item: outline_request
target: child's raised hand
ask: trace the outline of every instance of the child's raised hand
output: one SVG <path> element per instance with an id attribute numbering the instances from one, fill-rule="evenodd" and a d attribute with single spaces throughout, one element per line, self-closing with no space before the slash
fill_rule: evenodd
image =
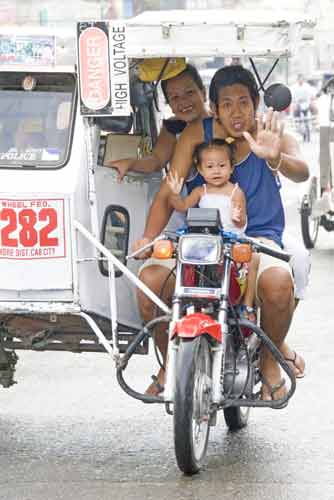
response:
<path id="1" fill-rule="evenodd" d="M 233 222 L 240 222 L 241 220 L 241 214 L 242 210 L 240 206 L 238 205 L 234 205 L 232 206 L 232 210 L 231 217 Z"/>
<path id="2" fill-rule="evenodd" d="M 168 173 L 166 180 L 169 187 L 173 193 L 178 195 L 181 192 L 184 180 L 183 178 L 179 178 L 178 174 L 175 171 L 175 175 L 171 172 Z"/>

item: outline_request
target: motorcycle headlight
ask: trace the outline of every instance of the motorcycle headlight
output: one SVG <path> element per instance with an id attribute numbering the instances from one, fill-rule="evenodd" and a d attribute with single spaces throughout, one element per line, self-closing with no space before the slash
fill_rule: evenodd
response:
<path id="1" fill-rule="evenodd" d="M 217 264 L 221 261 L 222 245 L 221 238 L 213 235 L 186 235 L 181 237 L 179 241 L 178 251 L 181 262 L 187 264 L 204 264 L 208 265 L 213 264 Z"/>

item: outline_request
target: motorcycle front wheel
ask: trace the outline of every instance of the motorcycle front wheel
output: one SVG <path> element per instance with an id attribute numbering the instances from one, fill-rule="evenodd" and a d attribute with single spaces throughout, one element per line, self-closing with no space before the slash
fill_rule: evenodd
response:
<path id="1" fill-rule="evenodd" d="M 211 374 L 212 370 L 212 361 L 209 343 L 206 336 L 201 336 L 194 339 L 180 339 L 177 356 L 176 371 L 176 381 L 174 407 L 174 444 L 177 463 L 181 471 L 190 475 L 197 473 L 200 469 L 206 454 L 210 427 L 209 424 L 210 416 L 211 396 L 212 392 L 211 388 L 212 382 Z"/>

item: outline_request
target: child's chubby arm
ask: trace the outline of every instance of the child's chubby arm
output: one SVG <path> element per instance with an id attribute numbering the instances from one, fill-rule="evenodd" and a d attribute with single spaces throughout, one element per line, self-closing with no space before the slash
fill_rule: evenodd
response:
<path id="1" fill-rule="evenodd" d="M 203 194 L 203 187 L 201 186 L 194 189 L 191 194 L 183 198 L 180 195 L 182 188 L 184 180 L 183 178 L 179 178 L 177 173 L 171 173 L 171 171 L 168 175 L 166 180 L 171 192 L 169 196 L 169 204 L 176 210 L 182 212 L 186 212 L 190 208 L 196 206 L 200 199 Z"/>
<path id="2" fill-rule="evenodd" d="M 236 226 L 241 228 L 245 226 L 247 222 L 246 199 L 243 191 L 237 186 L 234 191 L 232 197 L 232 211 L 231 216 L 232 220 Z"/>

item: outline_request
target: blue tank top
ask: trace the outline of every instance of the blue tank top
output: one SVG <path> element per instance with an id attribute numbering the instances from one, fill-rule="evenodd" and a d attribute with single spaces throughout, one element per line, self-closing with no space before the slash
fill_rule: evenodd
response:
<path id="1" fill-rule="evenodd" d="M 234 171 L 231 178 L 231 182 L 238 183 L 245 194 L 247 206 L 248 223 L 246 233 L 248 236 L 257 237 L 263 236 L 274 241 L 282 247 L 282 234 L 284 229 L 285 223 L 284 211 L 280 193 L 281 186 L 279 177 L 274 175 L 267 166 L 266 161 L 258 157 L 252 151 L 243 161 L 235 165 Z M 209 142 L 213 136 L 213 118 L 205 118 L 203 122 L 205 142 Z M 189 193 L 196 187 L 205 183 L 204 178 L 198 173 L 196 177 L 186 184 Z"/>

